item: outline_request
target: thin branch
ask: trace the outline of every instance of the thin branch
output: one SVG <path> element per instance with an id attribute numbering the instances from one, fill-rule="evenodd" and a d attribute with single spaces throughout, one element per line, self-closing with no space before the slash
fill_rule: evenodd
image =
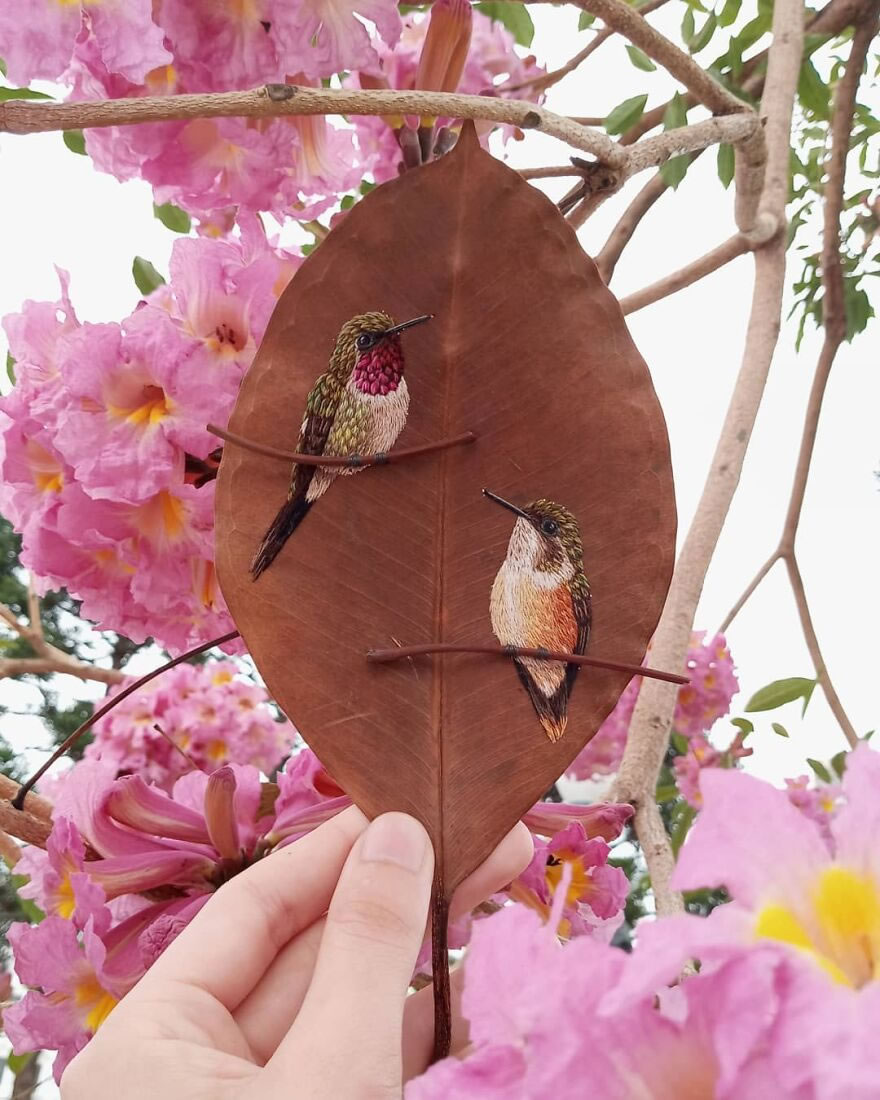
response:
<path id="1" fill-rule="evenodd" d="M 40 603 L 39 598 L 34 589 L 32 581 L 29 581 L 27 592 L 27 602 L 30 631 L 29 640 L 37 652 L 42 652 L 45 648 L 45 641 L 42 623 Z"/>
<path id="2" fill-rule="evenodd" d="M 179 655 L 129 684 L 101 706 L 60 744 L 45 763 L 18 789 L 13 800 L 13 806 L 16 811 L 21 811 L 25 800 L 32 788 L 51 767 L 59 759 L 100 719 L 130 695 L 166 671 L 216 646 L 221 645 L 239 636 L 239 632 L 234 630 Z M 21 835 L 13 830 L 7 829 L 17 835 Z M 6 828 L 1 821 L 0 828 Z"/>
<path id="3" fill-rule="evenodd" d="M 595 259 L 601 275 L 606 283 L 610 283 L 617 262 L 640 222 L 668 187 L 659 171 L 641 189 L 632 200 L 615 226 L 602 249 Z"/>
<path id="4" fill-rule="evenodd" d="M 575 5 L 601 18 L 606 26 L 623 35 L 684 85 L 695 97 L 715 114 L 750 112 L 748 106 L 713 77 L 678 46 L 648 23 L 640 12 L 622 0 L 574 0 Z"/>
<path id="5" fill-rule="evenodd" d="M 51 824 L 53 807 L 50 801 L 33 792 L 30 797 L 28 803 L 28 814 L 43 821 Z M 19 784 L 0 772 L 0 801 L 5 800 L 13 801 L 20 789 Z"/>
<path id="6" fill-rule="evenodd" d="M 110 685 L 118 684 L 128 677 L 118 669 L 106 668 L 73 658 L 52 646 L 46 645 L 49 655 L 45 657 L 0 659 L 0 679 L 30 675 L 39 676 L 55 674 L 70 675 L 84 681 L 90 680 Z"/>
<path id="7" fill-rule="evenodd" d="M 454 447 L 474 443 L 478 438 L 475 433 L 468 431 L 454 437 L 415 447 L 367 455 L 332 456 L 290 452 L 251 440 L 209 423 L 206 427 L 208 431 L 234 446 L 268 457 L 308 466 L 363 468 L 393 464 L 400 461 L 433 453 Z"/>
<path id="8" fill-rule="evenodd" d="M 556 70 L 548 72 L 513 85 L 505 85 L 506 91 L 519 91 L 526 88 L 541 91 L 557 83 L 576 69 L 604 43 L 616 33 L 613 29 L 604 26 L 587 45 L 565 64 Z M 635 5 L 641 15 L 646 15 L 664 5 L 669 0 L 647 0 L 647 2 Z M 601 124 L 602 119 L 595 119 L 590 125 Z"/>
<path id="9" fill-rule="evenodd" d="M 652 644 L 652 660 L 664 667 L 683 667 L 695 613 L 707 571 L 742 470 L 746 449 L 757 415 L 779 331 L 785 268 L 785 239 L 778 233 L 768 245 L 755 252 L 756 277 L 742 365 L 701 498 L 678 560 L 664 611 Z M 664 912 L 681 911 L 682 899 L 670 888 L 669 877 L 673 860 L 668 838 L 661 834 L 651 807 L 660 766 L 665 753 L 677 694 L 673 687 L 649 680 L 642 685 L 632 719 L 624 754 L 610 798 L 632 803 L 637 809 L 636 830 L 647 829 L 646 857 L 658 906 Z M 788 190 L 788 167 L 791 121 L 803 46 L 803 9 L 801 0 L 776 0 L 773 16 L 773 42 L 770 49 L 761 118 L 766 118 L 767 164 L 760 209 L 783 224 Z"/>
<path id="10" fill-rule="evenodd" d="M 572 164 L 560 166 L 551 166 L 528 169 L 522 169 L 518 170 L 521 177 L 526 180 L 561 177 L 579 177 L 583 174 L 581 170 Z"/>
<path id="11" fill-rule="evenodd" d="M 464 94 L 418 91 L 313 88 L 288 84 L 270 84 L 248 91 L 241 91 L 57 103 L 29 102 L 17 99 L 0 104 L 0 132 L 27 133 L 112 126 L 181 119 L 220 117 L 269 117 L 324 114 L 363 115 L 407 114 L 485 120 L 542 131 L 615 167 L 624 167 L 627 153 L 604 133 L 583 126 L 530 102 Z"/>
<path id="12" fill-rule="evenodd" d="M 10 869 L 14 868 L 21 856 L 21 848 L 9 834 L 0 830 L 0 857 L 5 865 Z"/>
<path id="13" fill-rule="evenodd" d="M 825 171 L 821 272 L 823 289 L 822 312 L 824 339 L 811 387 L 789 502 L 778 547 L 763 565 L 725 618 L 723 629 L 727 628 L 776 562 L 782 559 L 785 563 L 801 626 L 819 684 L 849 745 L 854 748 L 859 739 L 832 682 L 818 641 L 796 555 L 796 540 L 824 397 L 831 370 L 840 346 L 846 336 L 846 317 L 843 274 L 840 252 L 840 222 L 844 200 L 846 162 L 855 103 L 868 49 L 880 22 L 880 0 L 874 0 L 856 30 L 843 75 L 835 89 L 830 131 L 831 141 Z"/>
<path id="14" fill-rule="evenodd" d="M 542 660 L 564 661 L 569 664 L 629 673 L 634 676 L 642 676 L 680 685 L 690 683 L 688 677 L 643 666 L 638 666 L 564 651 L 541 648 L 475 644 L 471 645 L 448 643 L 429 643 L 383 649 L 372 649 L 366 652 L 366 660 L 375 663 L 389 663 L 418 656 L 437 654 L 473 654 L 495 656 L 509 659 L 516 656 Z"/>
<path id="15" fill-rule="evenodd" d="M 34 796 L 26 811 L 13 808 L 12 801 L 20 790 L 19 785 L 4 775 L 0 775 L 0 830 L 27 843 L 45 848 L 47 839 L 52 828 L 51 815 L 51 806 L 46 814 L 36 812 L 37 805 L 42 812 L 49 804 L 38 796 Z"/>
<path id="16" fill-rule="evenodd" d="M 763 232 L 750 235 L 738 233 L 698 259 L 652 284 L 622 299 L 620 303 L 624 316 L 635 312 L 691 285 L 735 259 L 767 243 L 778 230 L 778 222 L 768 214 L 762 220 Z"/>
<path id="17" fill-rule="evenodd" d="M 643 140 L 633 147 L 628 160 L 627 171 L 631 175 L 663 163 L 672 157 L 696 151 L 718 143 L 749 144 L 756 135 L 763 135 L 760 121 L 754 113 L 744 113 L 710 118 L 689 126 L 683 126 Z M 763 167 L 763 160 L 758 167 Z"/>
<path id="18" fill-rule="evenodd" d="M 31 631 L 29 625 L 21 622 L 12 610 L 6 605 L 0 602 L 0 617 L 9 627 L 26 640 L 30 640 Z"/>

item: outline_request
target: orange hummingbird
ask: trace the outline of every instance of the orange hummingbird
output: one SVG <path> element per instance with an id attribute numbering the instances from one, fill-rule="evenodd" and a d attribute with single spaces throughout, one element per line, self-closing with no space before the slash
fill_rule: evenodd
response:
<path id="1" fill-rule="evenodd" d="M 588 642 L 591 624 L 591 591 L 584 571 L 582 542 L 577 520 L 566 508 L 550 500 L 540 499 L 520 508 L 484 488 L 485 496 L 518 516 L 509 541 L 506 557 L 496 576 L 491 592 L 490 611 L 492 630 L 502 645 L 553 650 L 583 654 Z M 519 677 L 530 698 L 547 737 L 554 743 L 563 736 L 567 722 L 567 704 L 580 666 L 528 657 L 513 657 Z"/>

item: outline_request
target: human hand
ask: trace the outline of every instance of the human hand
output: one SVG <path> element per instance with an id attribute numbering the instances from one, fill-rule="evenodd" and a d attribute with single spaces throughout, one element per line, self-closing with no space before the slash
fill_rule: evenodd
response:
<path id="1" fill-rule="evenodd" d="M 61 1100 L 221 1100 L 233 1096 L 238 1100 L 388 1100 L 401 1094 L 403 1079 L 425 1070 L 434 1041 L 431 988 L 407 997 L 408 984 L 425 932 L 435 858 L 426 831 L 413 818 L 397 813 L 383 815 L 371 823 L 353 807 L 295 843 L 263 859 L 225 884 L 116 1008 L 87 1047 L 68 1065 L 61 1082 Z M 452 916 L 464 913 L 507 884 L 527 865 L 533 847 L 528 830 L 519 823 L 485 863 L 462 884 L 452 901 Z M 454 1020 L 453 1048 L 466 1042 L 466 1027 Z"/>

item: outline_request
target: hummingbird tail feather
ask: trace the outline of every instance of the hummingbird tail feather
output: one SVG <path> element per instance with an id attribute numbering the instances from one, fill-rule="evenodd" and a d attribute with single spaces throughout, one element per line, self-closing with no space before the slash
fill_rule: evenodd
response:
<path id="1" fill-rule="evenodd" d="M 528 694 L 542 726 L 549 740 L 554 743 L 560 740 L 565 731 L 567 723 L 567 705 L 569 690 L 567 683 L 563 681 L 555 692 L 550 696 L 545 695 L 521 660 L 515 657 L 514 662 L 521 682 Z"/>
<path id="2" fill-rule="evenodd" d="M 311 506 L 311 502 L 302 494 L 290 498 L 285 501 L 266 533 L 255 555 L 251 565 L 252 579 L 256 580 L 272 563 L 286 542 L 305 516 Z"/>

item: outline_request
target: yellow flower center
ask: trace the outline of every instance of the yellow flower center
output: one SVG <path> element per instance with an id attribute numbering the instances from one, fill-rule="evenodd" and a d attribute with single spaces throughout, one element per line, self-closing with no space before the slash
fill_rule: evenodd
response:
<path id="1" fill-rule="evenodd" d="M 811 955 L 836 982 L 858 988 L 880 977 L 880 884 L 873 878 L 833 864 L 819 874 L 809 893 L 809 910 L 803 914 L 796 914 L 786 906 L 775 903 L 766 904 L 758 913 L 755 929 L 756 936 L 789 944 Z"/>
<path id="2" fill-rule="evenodd" d="M 124 404 L 107 404 L 107 410 L 110 415 L 125 420 L 129 423 L 146 429 L 159 423 L 172 413 L 173 404 L 161 387 L 150 384 L 142 386 L 140 391 Z"/>
<path id="3" fill-rule="evenodd" d="M 65 919 L 72 919 L 76 904 L 73 889 L 69 874 L 65 874 L 57 890 L 55 907 L 57 915 Z"/>
<path id="4" fill-rule="evenodd" d="M 133 518 L 138 529 L 149 539 L 155 543 L 161 543 L 166 540 L 173 543 L 183 534 L 186 524 L 186 511 L 184 503 L 177 497 L 166 490 L 162 490 L 136 509 Z"/>
<path id="5" fill-rule="evenodd" d="M 82 1016 L 86 1028 L 93 1033 L 97 1031 L 118 1002 L 116 998 L 109 994 L 101 985 L 93 974 L 77 983 L 74 993 L 74 1001 Z"/>

